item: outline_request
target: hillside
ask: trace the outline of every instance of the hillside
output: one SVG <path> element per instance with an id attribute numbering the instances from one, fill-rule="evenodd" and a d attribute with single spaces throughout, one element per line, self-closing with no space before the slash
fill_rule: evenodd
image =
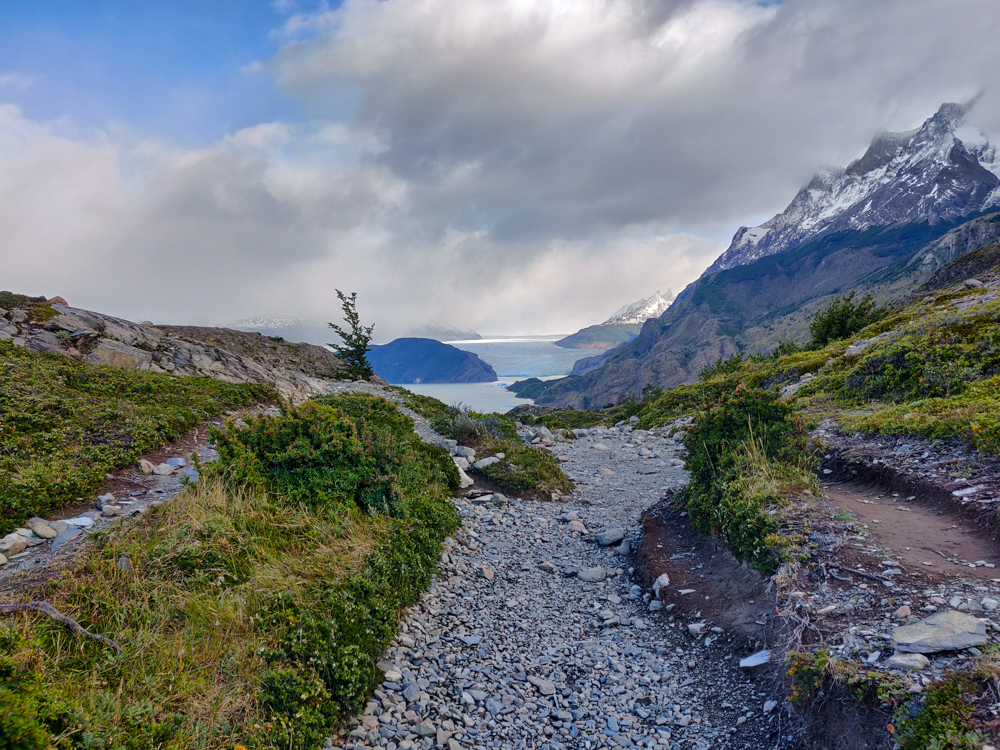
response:
<path id="1" fill-rule="evenodd" d="M 432 339 L 412 338 L 402 338 L 385 345 L 372 345 L 369 349 L 368 358 L 375 373 L 387 382 L 395 384 L 428 383 L 466 383 L 495 382 L 498 378 L 492 367 L 475 354 Z"/>
<path id="2" fill-rule="evenodd" d="M 817 178 L 752 238 L 741 228 L 732 245 L 704 275 L 682 292 L 662 317 L 646 322 L 636 340 L 620 345 L 595 369 L 551 384 L 538 400 L 545 405 L 598 408 L 650 387 L 669 388 L 692 380 L 704 365 L 737 352 L 752 353 L 769 350 L 783 340 L 802 340 L 811 314 L 841 291 L 856 289 L 886 301 L 908 293 L 955 257 L 997 239 L 998 216 L 984 211 L 997 203 L 999 181 L 993 171 L 996 151 L 987 143 L 966 144 L 958 137 L 966 107 L 944 105 L 915 132 L 875 138 L 867 154 L 831 177 Z"/>
<path id="3" fill-rule="evenodd" d="M 600 325 L 590 326 L 555 342 L 556 346 L 571 349 L 583 349 L 604 351 L 614 348 L 620 344 L 634 339 L 639 333 L 641 329 L 641 324 L 602 324 Z"/>

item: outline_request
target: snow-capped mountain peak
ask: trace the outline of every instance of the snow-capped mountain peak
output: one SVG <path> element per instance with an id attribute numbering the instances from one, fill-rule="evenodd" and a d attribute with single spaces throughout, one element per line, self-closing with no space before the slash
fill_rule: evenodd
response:
<path id="1" fill-rule="evenodd" d="M 916 131 L 877 134 L 864 155 L 843 169 L 818 172 L 793 200 L 785 210 L 758 227 L 740 227 L 727 251 L 707 270 L 706 274 L 750 263 L 760 258 L 789 250 L 829 233 L 847 230 L 861 231 L 873 227 L 954 219 L 1000 205 L 1000 158 L 995 147 L 978 131 L 963 123 L 974 101 L 963 104 L 946 103 Z"/>
<path id="2" fill-rule="evenodd" d="M 659 317 L 670 305 L 674 298 L 669 288 L 664 296 L 659 290 L 649 298 L 642 299 L 621 308 L 607 320 L 599 325 L 617 325 L 640 324 L 649 319 Z"/>

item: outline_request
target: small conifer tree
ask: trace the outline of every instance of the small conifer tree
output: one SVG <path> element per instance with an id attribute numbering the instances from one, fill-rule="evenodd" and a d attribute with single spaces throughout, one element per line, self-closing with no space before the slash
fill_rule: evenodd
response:
<path id="1" fill-rule="evenodd" d="M 346 365 L 345 374 L 351 378 L 367 380 L 375 375 L 367 358 L 367 354 L 374 326 L 362 326 L 356 308 L 357 293 L 353 292 L 348 296 L 337 288 L 336 293 L 341 302 L 344 318 L 350 330 L 345 329 L 334 323 L 327 323 L 341 339 L 343 344 L 328 344 L 333 348 L 335 353 Z"/>

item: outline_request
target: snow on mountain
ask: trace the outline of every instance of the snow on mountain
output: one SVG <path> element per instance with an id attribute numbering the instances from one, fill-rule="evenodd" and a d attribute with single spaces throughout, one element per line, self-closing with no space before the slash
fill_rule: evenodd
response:
<path id="1" fill-rule="evenodd" d="M 945 104 L 917 130 L 876 135 L 866 153 L 844 169 L 817 172 L 808 185 L 799 192 L 785 210 L 758 227 L 740 227 L 727 251 L 707 270 L 706 274 L 750 263 L 760 258 L 789 250 L 824 235 L 839 231 L 954 219 L 1000 205 L 1000 158 L 995 147 L 978 131 L 963 122 L 972 102 L 964 104 Z"/>
<path id="2" fill-rule="evenodd" d="M 226 328 L 254 330 L 258 329 L 275 330 L 284 328 L 288 328 L 303 324 L 298 319 L 288 316 L 273 316 L 261 315 L 232 322 L 226 325 Z"/>
<path id="3" fill-rule="evenodd" d="M 619 325 L 640 324 L 649 319 L 659 317 L 670 305 L 674 298 L 669 288 L 664 296 L 658 291 L 649 298 L 639 300 L 621 308 L 607 320 L 599 325 Z"/>

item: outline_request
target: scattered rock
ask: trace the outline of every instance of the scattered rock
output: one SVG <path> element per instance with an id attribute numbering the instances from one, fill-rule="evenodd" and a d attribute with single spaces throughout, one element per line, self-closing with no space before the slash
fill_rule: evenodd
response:
<path id="1" fill-rule="evenodd" d="M 893 617 L 896 619 L 904 619 L 911 615 L 911 608 L 905 605 L 900 607 L 894 612 Z"/>
<path id="2" fill-rule="evenodd" d="M 607 571 L 602 567 L 598 566 L 581 570 L 577 573 L 577 577 L 581 580 L 587 582 L 597 582 L 604 581 L 607 576 Z"/>
<path id="3" fill-rule="evenodd" d="M 121 555 L 116 564 L 116 567 L 122 571 L 130 573 L 134 571 L 131 561 L 128 555 L 125 554 Z"/>
<path id="4" fill-rule="evenodd" d="M 667 573 L 662 573 L 656 580 L 653 585 L 653 591 L 656 598 L 659 599 L 661 591 L 671 583 Z"/>
<path id="5" fill-rule="evenodd" d="M 488 581 L 493 581 L 495 575 L 493 570 L 486 566 L 478 566 L 477 572 L 480 577 Z"/>
<path id="6" fill-rule="evenodd" d="M 753 669 L 768 664 L 771 657 L 771 650 L 764 649 L 740 660 L 739 665 L 740 669 Z"/>
<path id="7" fill-rule="evenodd" d="M 538 689 L 540 693 L 545 696 L 554 695 L 556 692 L 556 687 L 554 682 L 533 676 L 528 676 L 527 681 Z"/>
<path id="8" fill-rule="evenodd" d="M 540 563 L 538 567 L 545 572 L 549 573 L 553 573 L 556 571 L 556 567 L 553 563 L 546 561 L 541 563 Z"/>
<path id="9" fill-rule="evenodd" d="M 139 470 L 144 474 L 149 474 L 153 473 L 155 469 L 155 465 L 149 461 L 145 459 L 140 459 L 138 463 Z"/>
<path id="10" fill-rule="evenodd" d="M 886 668 L 908 671 L 920 671 L 926 669 L 930 666 L 930 662 L 928 658 L 918 653 L 894 653 L 886 662 Z"/>
<path id="11" fill-rule="evenodd" d="M 170 465 L 166 463 L 162 463 L 154 467 L 153 474 L 161 476 L 170 475 L 175 471 L 175 467 Z"/>
<path id="12" fill-rule="evenodd" d="M 57 532 L 46 523 L 36 523 L 31 526 L 32 532 L 37 536 L 44 539 L 52 539 L 57 536 Z"/>
<path id="13" fill-rule="evenodd" d="M 500 459 L 496 458 L 495 456 L 491 456 L 478 461 L 473 464 L 474 468 L 481 470 L 489 466 L 494 464 L 499 463 Z"/>
<path id="14" fill-rule="evenodd" d="M 102 509 L 102 515 L 106 517 L 113 517 L 119 515 L 121 511 L 121 506 L 110 504 L 105 504 Z"/>
<path id="15" fill-rule="evenodd" d="M 570 532 L 586 532 L 586 527 L 581 521 L 577 520 L 572 520 L 569 524 L 568 528 Z"/>
<path id="16" fill-rule="evenodd" d="M 114 504 L 115 500 L 115 494 L 109 493 L 97 497 L 96 502 L 96 507 L 100 510 L 102 510 L 105 504 Z"/>
<path id="17" fill-rule="evenodd" d="M 986 643 L 986 625 L 976 617 L 953 610 L 937 613 L 915 624 L 898 627 L 894 629 L 892 638 L 893 644 L 898 651 L 906 653 L 933 653 L 943 651 L 959 650 Z"/>
<path id="18" fill-rule="evenodd" d="M 73 526 L 71 526 L 56 536 L 52 543 L 52 549 L 55 550 L 60 548 L 69 542 L 77 538 L 83 533 L 81 528 Z"/>
<path id="19" fill-rule="evenodd" d="M 621 542 L 624 538 L 625 534 L 623 529 L 610 529 L 612 530 L 605 531 L 597 535 L 597 543 L 601 546 L 609 546 Z"/>

